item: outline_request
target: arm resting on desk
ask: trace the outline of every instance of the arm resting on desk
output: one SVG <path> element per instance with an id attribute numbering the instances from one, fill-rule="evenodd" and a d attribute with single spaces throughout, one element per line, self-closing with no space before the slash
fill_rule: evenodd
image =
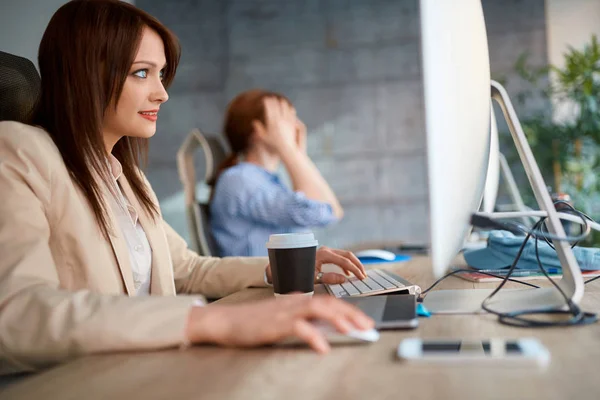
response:
<path id="1" fill-rule="evenodd" d="M 175 284 L 177 293 L 193 294 L 198 293 L 210 298 L 217 298 L 226 296 L 249 287 L 266 287 L 267 285 L 264 280 L 265 272 L 268 262 L 268 257 L 227 257 L 223 258 L 211 257 L 202 257 L 188 248 L 186 243 L 168 224 L 164 223 L 164 230 L 166 234 L 173 264 Z"/>
<path id="2" fill-rule="evenodd" d="M 50 230 L 39 200 L 36 196 L 23 196 L 18 198 L 27 212 L 1 213 L 0 234 L 0 317 L 0 374 L 21 371 L 31 371 L 87 354 L 113 351 L 154 349 L 176 346 L 187 341 L 184 335 L 190 307 L 194 301 L 194 297 L 156 296 L 130 297 L 120 294 L 111 295 L 94 293 L 86 289 L 74 292 L 61 289 L 54 261 L 48 243 Z M 11 230 L 12 226 L 20 226 L 19 235 L 15 236 Z"/>
<path id="3" fill-rule="evenodd" d="M 2 307 L 0 311 L 0 374 L 24 371 L 32 371 L 87 354 L 121 351 L 148 350 L 173 347 L 186 343 L 185 330 L 191 305 L 195 299 L 191 297 L 135 297 L 100 295 L 87 291 L 73 292 L 62 291 L 39 280 L 16 277 L 2 284 L 0 300 Z M 7 292 L 5 283 L 9 283 L 13 290 Z"/>

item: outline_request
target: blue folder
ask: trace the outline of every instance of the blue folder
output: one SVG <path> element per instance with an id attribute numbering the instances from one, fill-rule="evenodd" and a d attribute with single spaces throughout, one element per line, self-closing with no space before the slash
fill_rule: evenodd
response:
<path id="1" fill-rule="evenodd" d="M 407 261 L 411 259 L 411 256 L 402 254 L 396 254 L 396 258 L 394 260 L 390 261 L 389 261 L 374 257 L 359 257 L 359 259 L 364 265 L 369 264 L 390 263 L 394 263 Z"/>

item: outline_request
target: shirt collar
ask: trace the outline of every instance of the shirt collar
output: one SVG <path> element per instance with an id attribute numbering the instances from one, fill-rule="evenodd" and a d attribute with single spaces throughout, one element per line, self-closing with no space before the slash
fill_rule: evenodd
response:
<path id="1" fill-rule="evenodd" d="M 111 174 L 115 182 L 115 184 L 122 175 L 122 166 L 120 162 L 110 153 L 108 158 Z M 139 217 L 137 212 L 135 209 L 123 195 L 119 189 L 119 196 L 123 202 L 122 206 L 126 208 L 129 214 L 134 225 L 136 225 Z"/>
<path id="2" fill-rule="evenodd" d="M 122 173 L 122 166 L 120 162 L 111 154 L 109 154 L 109 162 L 112 178 L 116 181 L 121 177 Z"/>
<path id="3" fill-rule="evenodd" d="M 267 177 L 276 182 L 280 182 L 280 178 L 276 172 L 274 173 L 269 171 L 263 167 L 260 166 L 256 164 L 244 161 L 239 164 L 242 164 L 251 167 L 257 171 L 266 175 Z"/>

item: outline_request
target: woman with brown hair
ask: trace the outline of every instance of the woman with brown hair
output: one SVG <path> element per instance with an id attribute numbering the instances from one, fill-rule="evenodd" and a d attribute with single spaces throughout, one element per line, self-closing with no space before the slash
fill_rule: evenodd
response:
<path id="1" fill-rule="evenodd" d="M 371 328 L 372 321 L 355 308 L 333 298 L 292 296 L 281 301 L 265 301 L 232 306 L 203 305 L 202 296 L 219 297 L 252 286 L 265 286 L 265 275 L 271 276 L 266 258 L 203 258 L 187 249 L 185 242 L 163 221 L 156 197 L 138 165 L 150 137 L 154 135 L 159 108 L 168 98 L 165 88 L 172 81 L 179 59 L 179 46 L 175 37 L 154 18 L 129 4 L 115 0 L 74 0 L 61 7 L 53 16 L 43 36 L 39 51 L 41 94 L 31 125 L 7 121 L 0 124 L 0 236 L 0 373 L 34 370 L 84 354 L 128 350 L 148 350 L 190 343 L 213 343 L 229 346 L 256 346 L 296 335 L 322 353 L 329 349 L 325 339 L 308 320 L 315 318 L 324 319 L 342 331 Z M 365 269 L 352 255 L 336 250 L 318 249 L 316 271 L 326 262 L 335 262 L 345 270 L 363 278 Z M 343 279 L 336 274 L 324 274 L 323 281 Z"/>
<path id="2" fill-rule="evenodd" d="M 280 94 L 258 89 L 254 89 L 242 93 L 232 100 L 226 112 L 224 130 L 232 152 L 220 167 L 214 180 L 210 183 L 213 187 L 210 206 L 212 231 L 222 256 L 267 256 L 265 244 L 271 234 L 295 232 L 312 227 L 322 227 L 337 221 L 343 216 L 343 210 L 337 198 L 306 152 L 306 127 L 297 116 L 296 111 L 290 101 Z M 293 189 L 289 188 L 281 182 L 276 172 L 281 162 L 286 167 Z"/>

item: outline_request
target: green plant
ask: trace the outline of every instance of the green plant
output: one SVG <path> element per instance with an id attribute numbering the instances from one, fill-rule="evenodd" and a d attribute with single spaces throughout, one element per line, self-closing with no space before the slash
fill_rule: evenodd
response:
<path id="1" fill-rule="evenodd" d="M 554 94 L 564 101 L 571 101 L 577 106 L 576 117 L 570 125 L 571 138 L 588 137 L 594 141 L 596 145 L 600 145 L 600 47 L 597 38 L 594 34 L 590 43 L 585 45 L 581 52 L 571 47 L 565 55 L 565 68 L 552 67 L 552 72 L 556 73 L 557 83 L 553 90 Z"/>
<path id="2" fill-rule="evenodd" d="M 600 218 L 600 46 L 595 34 L 581 51 L 570 47 L 564 56 L 564 67 L 549 66 L 535 68 L 528 65 L 528 55 L 522 55 L 515 64 L 517 74 L 526 84 L 516 97 L 518 105 L 524 106 L 533 99 L 542 99 L 544 105 L 567 106 L 570 112 L 568 116 L 559 120 L 551 117 L 547 106 L 533 112 L 521 121 L 529 143 L 546 180 L 555 192 L 564 192 L 570 195 L 576 208 L 580 209 L 596 219 Z M 600 246 L 600 235 L 595 234 L 586 244 Z"/>

